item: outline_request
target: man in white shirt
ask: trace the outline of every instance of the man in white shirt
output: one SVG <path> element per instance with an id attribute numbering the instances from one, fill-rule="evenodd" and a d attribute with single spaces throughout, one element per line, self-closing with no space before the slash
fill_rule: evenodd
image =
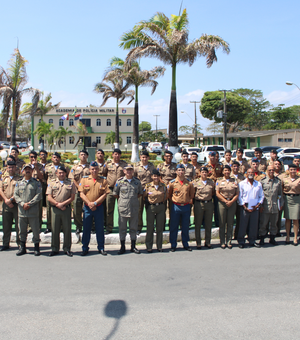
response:
<path id="1" fill-rule="evenodd" d="M 244 248 L 245 242 L 245 235 L 248 229 L 248 240 L 251 247 L 261 247 L 255 241 L 257 236 L 258 230 L 259 209 L 264 200 L 264 196 L 262 186 L 258 181 L 254 180 L 254 170 L 250 168 L 247 171 L 247 178 L 238 184 L 240 190 L 238 202 L 242 209 L 240 217 L 240 224 L 238 238 L 239 248 Z"/>

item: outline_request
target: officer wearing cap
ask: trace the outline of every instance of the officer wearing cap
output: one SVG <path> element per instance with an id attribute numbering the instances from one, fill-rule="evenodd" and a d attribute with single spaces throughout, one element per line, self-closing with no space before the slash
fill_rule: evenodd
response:
<path id="1" fill-rule="evenodd" d="M 18 212 L 18 207 L 15 201 L 14 194 L 14 190 L 17 182 L 18 182 L 23 178 L 16 173 L 16 163 L 12 161 L 7 161 L 7 175 L 3 176 L 0 183 L 0 194 L 3 200 L 2 212 L 3 232 L 3 245 L 1 251 L 8 250 L 11 236 L 12 227 L 13 219 L 15 223 L 16 237 L 16 241 L 19 246 L 20 240 L 19 235 Z"/>
<path id="2" fill-rule="evenodd" d="M 215 183 L 212 179 L 208 178 L 208 169 L 205 167 L 201 167 L 200 173 L 200 177 L 193 181 L 195 192 L 194 208 L 195 226 L 195 234 L 197 246 L 198 249 L 201 249 L 201 225 L 204 218 L 205 236 L 205 241 L 204 246 L 210 249 L 212 248 L 211 243 L 211 235 L 212 221 L 214 208 L 212 198 L 215 194 Z"/>
<path id="3" fill-rule="evenodd" d="M 45 169 L 46 165 L 50 163 L 47 159 L 48 154 L 46 150 L 42 149 L 39 153 L 40 162 L 39 162 L 42 166 L 43 168 L 44 178 L 42 182 L 42 198 L 43 196 L 42 202 L 42 206 L 47 208 L 46 199 L 47 181 L 45 173 Z M 47 224 L 48 226 L 48 221 Z"/>
<path id="4" fill-rule="evenodd" d="M 169 183 L 169 182 L 174 179 L 176 178 L 176 163 L 172 162 L 173 153 L 171 151 L 167 150 L 166 150 L 164 154 L 164 162 L 159 164 L 157 168 L 161 175 L 161 179 L 164 183 L 167 187 Z M 170 199 L 167 200 L 166 209 L 169 212 L 166 212 L 166 217 L 168 213 L 169 215 L 169 225 L 170 227 L 171 219 L 171 213 L 170 215 L 171 207 L 172 203 Z"/>
<path id="5" fill-rule="evenodd" d="M 79 184 L 82 178 L 86 178 L 90 175 L 89 164 L 87 161 L 89 153 L 85 150 L 81 150 L 79 153 L 79 159 L 80 159 L 79 163 L 73 166 L 69 174 L 69 179 L 73 180 L 73 181 L 78 191 L 79 185 Z M 82 224 L 83 226 L 82 217 L 83 205 L 83 201 L 79 192 L 77 191 L 73 205 L 73 210 L 74 222 L 76 226 L 76 232 L 77 236 L 79 236 L 82 230 Z"/>
<path id="6" fill-rule="evenodd" d="M 196 177 L 196 178 L 200 177 L 200 171 L 201 167 L 202 167 L 200 163 L 197 162 L 198 158 L 198 154 L 196 152 L 192 152 L 190 157 L 191 161 L 191 163 L 193 166 L 195 171 Z"/>
<path id="7" fill-rule="evenodd" d="M 182 164 L 183 164 L 185 168 L 185 177 L 191 181 L 193 181 L 196 176 L 196 173 L 193 165 L 189 163 L 188 164 L 189 155 L 187 151 L 185 150 L 184 150 L 181 155 L 182 161 L 181 165 Z"/>
<path id="8" fill-rule="evenodd" d="M 270 223 L 270 239 L 269 243 L 275 245 L 277 244 L 275 239 L 277 232 L 277 223 L 279 211 L 283 209 L 283 200 L 281 180 L 274 176 L 274 166 L 270 164 L 267 168 L 267 176 L 261 180 L 261 184 L 263 189 L 264 195 L 264 200 L 262 205 L 260 209 L 260 218 L 259 231 L 260 245 L 263 246 L 264 244 L 264 240 L 267 234 L 269 225 Z M 280 205 L 280 207 L 277 206 Z"/>
<path id="9" fill-rule="evenodd" d="M 156 225 L 156 245 L 159 252 L 163 251 L 162 247 L 163 235 L 165 216 L 165 204 L 168 194 L 166 185 L 161 181 L 160 174 L 158 170 L 154 169 L 152 172 L 152 182 L 146 184 L 144 188 L 144 192 L 143 196 L 146 202 L 147 222 L 146 247 L 148 252 L 152 252 L 153 243 L 154 221 Z"/>
<path id="10" fill-rule="evenodd" d="M 297 167 L 294 163 L 289 166 L 289 175 L 284 177 L 282 181 L 282 185 L 284 197 L 284 216 L 286 220 L 285 222 L 286 234 L 286 243 L 289 244 L 290 242 L 290 236 L 291 220 L 293 221 L 294 235 L 294 239 L 293 243 L 295 246 L 298 245 L 298 240 L 297 240 L 299 224 L 300 208 L 300 178 L 297 174 Z"/>
<path id="11" fill-rule="evenodd" d="M 14 146 L 11 150 L 10 152 L 10 156 L 11 154 L 15 159 L 16 164 L 17 168 L 22 169 L 25 163 L 25 161 L 21 159 L 19 159 L 19 152 L 18 148 Z"/>
<path id="12" fill-rule="evenodd" d="M 234 217 L 236 210 L 236 202 L 238 198 L 239 194 L 239 187 L 237 181 L 233 178 L 230 177 L 231 173 L 231 168 L 229 165 L 225 165 L 223 171 L 224 176 L 222 179 L 218 179 L 216 183 L 216 194 L 219 200 L 218 204 L 218 208 L 220 228 L 219 229 L 221 248 L 225 250 L 226 246 L 230 249 L 233 248 L 231 244 L 233 227 Z"/>
<path id="13" fill-rule="evenodd" d="M 273 149 L 270 151 L 270 160 L 268 161 L 268 165 L 274 165 L 274 163 L 277 159 L 278 161 L 277 153 L 278 155 L 277 150 Z"/>
<path id="14" fill-rule="evenodd" d="M 236 152 L 236 157 L 235 161 L 239 162 L 240 166 L 239 168 L 239 172 L 242 174 L 245 174 L 250 166 L 245 158 L 243 158 L 243 152 L 244 154 L 243 148 L 238 148 Z"/>
<path id="15" fill-rule="evenodd" d="M 50 182 L 46 192 L 48 200 L 51 205 L 51 224 L 52 231 L 51 250 L 52 250 L 49 256 L 54 256 L 59 253 L 60 245 L 60 234 L 61 228 L 64 234 L 64 238 L 63 249 L 65 254 L 72 257 L 71 248 L 71 202 L 75 199 L 76 188 L 74 184 L 66 177 L 67 171 L 64 166 L 59 166 L 56 171 L 57 179 Z"/>
<path id="16" fill-rule="evenodd" d="M 299 173 L 300 167 L 299 169 L 300 161 L 300 155 L 295 155 L 293 160 L 293 164 L 296 165 L 296 175 L 299 176 L 300 176 L 300 171 Z M 289 176 L 289 168 L 285 173 L 286 176 Z"/>
<path id="17" fill-rule="evenodd" d="M 258 148 L 255 148 L 254 151 L 255 158 L 257 158 L 258 162 L 258 170 L 261 172 L 265 172 L 267 167 L 267 160 L 264 158 L 262 158 L 262 149 Z M 253 158 L 251 162 L 251 160 L 249 161 L 250 167 L 252 164 Z"/>
<path id="18" fill-rule="evenodd" d="M 134 166 L 134 176 L 138 178 L 141 182 L 144 191 L 145 186 L 152 181 L 152 173 L 155 168 L 153 164 L 149 161 L 149 153 L 146 151 L 142 151 L 140 154 L 140 162 L 136 163 Z M 138 214 L 139 218 L 138 223 L 138 235 L 142 230 L 143 226 L 143 222 L 144 200 L 142 195 L 139 199 L 139 210 Z"/>
<path id="19" fill-rule="evenodd" d="M 114 197 L 118 199 L 119 225 L 119 235 L 120 239 L 121 247 L 118 254 L 125 254 L 125 241 L 127 230 L 127 221 L 129 224 L 129 231 L 131 242 L 131 252 L 138 254 L 141 252 L 136 248 L 136 241 L 138 226 L 138 216 L 137 212 L 139 207 L 139 202 L 138 198 L 143 195 L 143 189 L 141 183 L 139 179 L 133 176 L 134 168 L 131 164 L 127 164 L 124 168 L 125 176 L 118 179 L 116 182 L 113 192 Z"/>
<path id="20" fill-rule="evenodd" d="M 102 203 L 106 199 L 106 195 L 110 192 L 109 191 L 108 185 L 106 180 L 103 176 L 99 176 L 98 162 L 94 161 L 90 165 L 90 175 L 81 179 L 78 190 L 82 199 L 84 203 L 83 229 L 82 246 L 82 251 L 81 255 L 83 256 L 87 255 L 89 250 L 89 246 L 92 224 L 93 219 L 94 219 L 96 235 L 99 253 L 106 256 L 107 254 L 104 249 L 104 211 Z"/>
<path id="21" fill-rule="evenodd" d="M 239 171 L 240 165 L 240 163 L 239 162 L 234 160 L 235 161 L 232 161 L 231 169 L 232 171 L 230 177 L 234 179 L 236 182 L 238 184 L 245 179 L 245 176 Z M 234 239 L 237 240 L 238 236 L 240 220 L 240 216 L 241 208 L 239 204 L 236 204 L 236 210 L 235 214 L 236 218 L 236 224 L 234 232 Z"/>
<path id="22" fill-rule="evenodd" d="M 185 178 L 185 168 L 183 164 L 178 164 L 176 172 L 177 178 L 171 181 L 170 182 L 168 187 L 169 193 L 169 197 L 172 201 L 171 216 L 170 231 L 170 235 L 171 251 L 174 252 L 177 246 L 177 241 L 179 222 L 181 218 L 182 230 L 181 234 L 182 238 L 182 242 L 184 249 L 189 251 L 193 250 L 190 248 L 188 243 L 189 239 L 189 229 L 191 210 L 191 204 L 193 204 L 193 200 L 195 191 L 192 182 Z"/>
<path id="23" fill-rule="evenodd" d="M 256 181 L 260 181 L 261 179 L 266 177 L 266 174 L 263 172 L 259 171 L 259 161 L 257 157 L 253 157 L 255 158 L 252 158 L 251 165 L 252 170 L 253 168 L 254 174 L 254 178 Z"/>
<path id="24" fill-rule="evenodd" d="M 15 156 L 9 155 L 7 158 L 6 162 L 6 166 L 1 170 L 3 171 L 0 171 L 0 178 L 2 178 L 9 175 L 8 171 L 7 170 L 7 164 L 10 160 L 11 161 L 15 163 L 16 163 L 16 161 L 14 157 Z M 15 174 L 21 176 L 21 173 L 22 167 L 20 168 L 16 166 Z"/>
<path id="25" fill-rule="evenodd" d="M 18 214 L 20 234 L 20 242 L 19 251 L 15 254 L 18 256 L 22 255 L 26 253 L 27 225 L 29 225 L 33 232 L 34 253 L 35 257 L 40 255 L 39 243 L 40 241 L 39 235 L 40 231 L 39 218 L 39 202 L 42 198 L 42 188 L 40 182 L 39 182 L 31 176 L 33 171 L 30 164 L 25 164 L 22 169 L 22 172 L 24 176 L 23 179 L 16 183 L 14 194 L 15 201 L 18 205 Z"/>
<path id="26" fill-rule="evenodd" d="M 107 196 L 106 200 L 107 210 L 107 217 L 106 234 L 112 233 L 114 225 L 114 216 L 115 202 L 115 198 L 113 194 L 114 187 L 118 179 L 122 178 L 124 175 L 124 169 L 127 164 L 124 160 L 121 160 L 121 150 L 117 148 L 113 150 L 112 156 L 112 160 L 107 162 L 107 180 L 110 192 Z"/>
<path id="27" fill-rule="evenodd" d="M 59 165 L 60 166 L 64 166 L 64 165 L 61 161 L 61 157 L 60 153 L 56 152 L 55 151 L 52 155 L 50 163 L 46 164 L 45 169 L 45 180 L 47 181 L 47 185 L 53 180 L 57 179 L 56 171 Z M 43 232 L 46 234 L 51 231 L 51 207 L 46 197 L 47 213 L 47 229 Z M 69 167 L 66 167 L 67 171 L 67 176 L 69 172 Z"/>
<path id="28" fill-rule="evenodd" d="M 226 150 L 225 153 L 225 158 L 222 163 L 223 166 L 227 165 L 231 167 L 232 163 L 231 156 L 232 158 L 232 154 L 231 150 Z"/>

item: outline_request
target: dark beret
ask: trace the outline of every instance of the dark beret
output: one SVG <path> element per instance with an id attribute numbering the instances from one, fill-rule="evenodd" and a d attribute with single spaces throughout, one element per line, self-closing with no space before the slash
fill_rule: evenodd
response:
<path id="1" fill-rule="evenodd" d="M 216 156 L 216 152 L 214 151 L 210 151 L 209 154 L 209 156 Z"/>
<path id="2" fill-rule="evenodd" d="M 243 153 L 244 152 L 243 148 L 239 148 L 236 150 Z"/>
<path id="3" fill-rule="evenodd" d="M 35 156 L 36 158 L 37 156 L 38 155 L 36 151 L 32 150 L 32 152 L 31 150 L 29 154 L 31 154 Z"/>
<path id="4" fill-rule="evenodd" d="M 152 176 L 153 175 L 161 176 L 159 171 L 156 169 L 155 168 L 152 172 Z"/>
<path id="5" fill-rule="evenodd" d="M 277 150 L 273 149 L 272 148 L 271 153 L 277 154 L 278 153 Z"/>
<path id="6" fill-rule="evenodd" d="M 296 155 L 295 154 L 294 159 L 300 159 L 300 155 Z"/>
<path id="7" fill-rule="evenodd" d="M 185 169 L 184 165 L 180 163 L 178 165 L 177 163 L 176 169 Z"/>
<path id="8" fill-rule="evenodd" d="M 104 154 L 106 153 L 102 150 L 104 149 L 99 148 L 97 151 L 98 152 L 102 152 Z"/>
<path id="9" fill-rule="evenodd" d="M 61 158 L 61 157 L 60 153 L 56 152 L 54 152 L 53 155 L 59 158 Z"/>
<path id="10" fill-rule="evenodd" d="M 224 169 L 229 169 L 231 172 L 231 167 L 228 165 L 226 165 L 225 164 Z"/>
<path id="11" fill-rule="evenodd" d="M 254 151 L 262 153 L 262 149 L 260 148 L 255 148 Z"/>
<path id="12" fill-rule="evenodd" d="M 19 153 L 19 151 L 17 147 L 15 146 L 13 147 L 12 147 L 11 151 L 14 150 Z"/>
<path id="13" fill-rule="evenodd" d="M 90 164 L 91 167 L 97 167 L 98 165 L 99 164 L 95 161 L 92 161 Z"/>
<path id="14" fill-rule="evenodd" d="M 66 173 L 67 172 L 66 168 L 62 165 L 61 165 L 59 166 L 58 166 L 57 170 L 60 170 L 65 172 Z"/>
<path id="15" fill-rule="evenodd" d="M 79 152 L 81 153 L 85 153 L 88 157 L 89 154 L 87 150 L 84 149 Z"/>
<path id="16" fill-rule="evenodd" d="M 297 170 L 297 165 L 295 164 L 291 164 L 290 163 L 289 168 L 296 168 Z"/>
<path id="17" fill-rule="evenodd" d="M 11 159 L 15 162 L 16 161 L 14 156 L 10 155 L 7 157 Z"/>
<path id="18" fill-rule="evenodd" d="M 148 151 L 145 150 L 141 152 L 140 155 L 142 156 L 143 155 L 149 157 L 149 155 Z"/>
<path id="19" fill-rule="evenodd" d="M 166 149 L 165 154 L 168 154 L 173 155 L 173 153 L 171 151 L 167 150 Z"/>
<path id="20" fill-rule="evenodd" d="M 119 148 L 115 148 L 113 151 L 114 154 L 115 152 L 119 154 L 122 154 L 121 150 Z"/>
<path id="21" fill-rule="evenodd" d="M 225 154 L 228 153 L 232 154 L 231 150 L 227 149 L 225 152 Z"/>
<path id="22" fill-rule="evenodd" d="M 233 160 L 232 165 L 236 165 L 240 166 L 240 163 L 236 161 L 234 161 Z"/>
<path id="23" fill-rule="evenodd" d="M 208 168 L 206 167 L 202 167 L 201 166 L 200 171 L 204 171 L 208 172 Z"/>
<path id="24" fill-rule="evenodd" d="M 188 153 L 185 149 L 184 151 L 182 151 L 181 155 L 185 155 L 184 154 L 188 155 Z"/>
<path id="25" fill-rule="evenodd" d="M 48 155 L 48 152 L 46 150 L 42 149 L 41 149 L 39 153 L 39 154 L 44 153 L 47 155 Z"/>
<path id="26" fill-rule="evenodd" d="M 192 152 L 191 155 L 196 155 L 198 158 L 198 154 L 196 152 Z"/>
<path id="27" fill-rule="evenodd" d="M 16 165 L 16 162 L 14 161 L 7 161 L 7 165 L 14 166 L 12 165 Z"/>

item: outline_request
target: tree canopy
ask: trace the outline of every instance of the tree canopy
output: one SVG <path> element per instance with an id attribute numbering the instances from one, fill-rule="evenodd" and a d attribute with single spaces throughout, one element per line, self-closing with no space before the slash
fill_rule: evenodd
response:
<path id="1" fill-rule="evenodd" d="M 150 123 L 146 121 L 142 121 L 139 125 L 139 129 L 140 133 L 142 131 L 146 132 L 144 131 L 151 131 L 152 128 L 151 123 Z"/>

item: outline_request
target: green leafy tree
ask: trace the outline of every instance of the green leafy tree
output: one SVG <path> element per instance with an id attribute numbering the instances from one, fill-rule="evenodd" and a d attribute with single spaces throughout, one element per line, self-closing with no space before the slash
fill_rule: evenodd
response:
<path id="1" fill-rule="evenodd" d="M 183 134 L 193 134 L 195 133 L 195 129 L 194 126 L 192 126 L 184 125 L 179 128 L 179 132 L 181 132 Z M 197 124 L 197 133 L 201 133 L 199 132 L 203 129 L 201 129 L 200 124 Z"/>
<path id="2" fill-rule="evenodd" d="M 63 127 L 61 125 L 58 129 L 53 131 L 53 135 L 54 139 L 57 143 L 60 149 L 61 147 L 62 142 L 64 145 L 64 152 L 66 152 L 66 137 L 69 135 L 73 134 L 73 131 L 69 130 L 69 128 L 64 129 L 66 128 Z"/>
<path id="3" fill-rule="evenodd" d="M 80 136 L 84 137 L 82 141 L 84 149 L 85 149 L 85 137 L 88 133 L 85 124 L 84 124 L 80 121 L 78 121 L 77 125 L 73 125 L 73 127 L 76 131 L 78 135 L 78 139 L 75 145 L 74 146 L 75 149 L 79 144 L 81 140 Z"/>
<path id="4" fill-rule="evenodd" d="M 36 128 L 33 133 L 35 136 L 36 134 L 39 140 L 43 138 L 44 138 L 48 141 L 49 136 L 51 136 L 51 132 L 53 129 L 53 124 L 44 122 L 43 120 L 37 124 L 36 127 Z M 50 137 L 50 145 L 52 140 Z"/>
<path id="5" fill-rule="evenodd" d="M 223 128 L 222 124 L 214 123 L 214 122 L 210 124 L 209 124 L 207 128 L 206 127 L 206 131 L 209 133 L 212 132 L 214 134 L 219 134 L 223 133 Z"/>
<path id="6" fill-rule="evenodd" d="M 285 108 L 281 105 L 279 106 L 274 108 L 270 110 L 270 119 L 269 123 L 264 126 L 263 129 L 266 130 L 270 130 L 291 129 L 295 129 L 300 128 L 300 121 L 299 117 L 300 111 L 299 106 L 295 108 L 294 106 Z"/>
<path id="7" fill-rule="evenodd" d="M 227 99 L 226 103 L 227 107 L 227 121 L 230 127 L 229 131 L 234 132 L 243 129 L 246 117 L 251 112 L 251 108 L 249 100 L 234 93 L 227 92 Z M 220 123 L 224 120 L 216 116 L 218 110 L 223 110 L 223 93 L 219 91 L 212 91 L 208 92 L 205 92 L 203 97 L 202 97 L 200 109 L 201 113 L 204 117 L 214 121 L 216 123 Z"/>
<path id="8" fill-rule="evenodd" d="M 19 137 L 21 140 L 22 141 L 27 141 L 30 139 L 31 135 L 31 117 L 28 115 L 23 115 L 21 118 L 20 116 L 17 122 L 16 132 Z"/>
<path id="9" fill-rule="evenodd" d="M 114 147 L 115 137 L 115 132 L 112 131 L 106 134 L 105 142 L 105 146 L 106 145 L 110 144 L 113 150 L 115 146 Z M 122 142 L 122 138 L 120 137 L 119 137 L 119 143 L 121 146 Z"/>
<path id="10" fill-rule="evenodd" d="M 149 21 L 142 21 L 136 25 L 133 29 L 122 36 L 120 46 L 126 49 L 130 49 L 126 59 L 129 62 L 144 57 L 149 57 L 159 59 L 165 64 L 171 66 L 172 70 L 172 79 L 171 94 L 169 114 L 169 144 L 172 151 L 177 150 L 178 142 L 178 124 L 177 109 L 176 86 L 176 68 L 179 63 L 188 63 L 191 67 L 198 57 L 205 57 L 208 68 L 217 61 L 216 50 L 220 48 L 227 54 L 230 52 L 228 43 L 218 36 L 204 34 L 199 38 L 190 42 L 188 40 L 188 25 L 189 23 L 186 9 L 179 15 L 171 15 L 171 19 L 162 13 L 158 12 Z"/>
<path id="11" fill-rule="evenodd" d="M 27 83 L 28 79 L 26 71 L 26 67 L 27 61 L 20 53 L 18 47 L 14 52 L 9 62 L 9 68 L 6 70 L 0 66 L 0 99 L 2 99 L 3 105 L 3 111 L 2 111 L 4 122 L 5 128 L 7 125 L 8 119 L 10 115 L 10 111 L 12 108 L 11 123 L 11 144 L 16 146 L 16 128 L 20 110 L 22 98 L 23 94 L 32 94 L 32 113 L 33 115 L 36 111 L 40 96 L 40 91 L 31 87 L 27 88 L 24 88 Z"/>
<path id="12" fill-rule="evenodd" d="M 146 121 L 142 121 L 139 125 L 139 131 L 143 133 L 143 132 L 150 131 L 151 131 L 152 128 L 151 123 L 150 123 Z"/>

